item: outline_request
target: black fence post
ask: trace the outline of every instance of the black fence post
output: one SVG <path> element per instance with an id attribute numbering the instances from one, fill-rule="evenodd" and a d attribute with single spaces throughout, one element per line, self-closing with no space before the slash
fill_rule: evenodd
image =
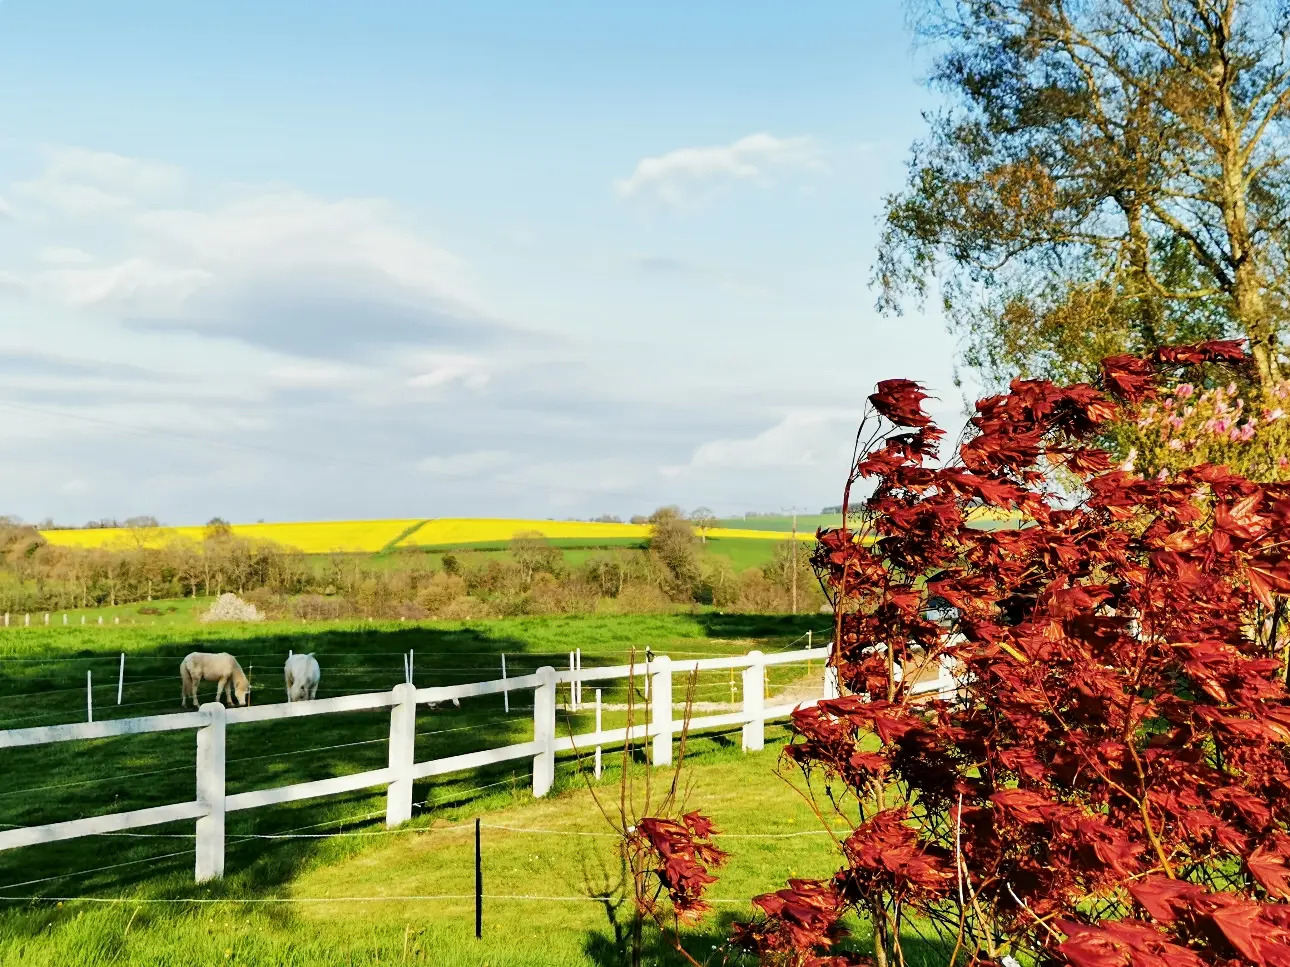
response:
<path id="1" fill-rule="evenodd" d="M 480 818 L 477 818 L 475 824 L 475 935 L 477 939 L 482 939 L 482 875 Z"/>

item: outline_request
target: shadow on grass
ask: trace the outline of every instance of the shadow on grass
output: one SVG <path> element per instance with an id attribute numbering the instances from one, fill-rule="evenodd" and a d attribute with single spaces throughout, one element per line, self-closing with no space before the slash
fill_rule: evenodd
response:
<path id="1" fill-rule="evenodd" d="M 623 649 L 654 642 L 658 650 L 690 620 L 709 638 L 791 639 L 812 626 L 808 617 L 699 614 L 683 618 L 541 619 L 462 626 L 248 626 L 183 629 L 55 629 L 24 634 L 23 661 L 0 661 L 0 728 L 85 720 L 84 671 L 95 674 L 96 719 L 179 712 L 178 663 L 191 650 L 232 652 L 253 677 L 252 703 L 283 702 L 281 667 L 289 651 L 313 652 L 323 668 L 319 697 L 387 690 L 403 679 L 403 653 L 413 651 L 416 685 L 449 685 L 498 677 L 503 652 L 513 677 L 545 665 L 564 666 L 571 647 L 581 647 L 588 664 L 621 662 Z M 278 891 L 310 864 L 343 859 L 379 839 L 322 839 L 342 829 L 378 830 L 384 806 L 383 789 L 229 814 L 227 832 L 227 879 L 219 885 L 193 888 L 193 824 L 181 823 L 0 852 L 0 896 L 117 896 L 132 891 L 159 898 L 202 896 L 237 898 Z M 195 735 L 184 731 L 0 750 L 0 828 L 35 825 L 193 800 Z M 232 794 L 378 769 L 386 765 L 390 713 L 378 710 L 233 726 L 228 733 L 228 792 Z M 417 760 L 441 758 L 529 740 L 532 734 L 531 692 L 516 692 L 507 715 L 498 695 L 418 712 Z M 413 798 L 424 805 L 416 816 L 465 807 L 493 796 L 512 801 L 529 794 L 529 762 L 520 760 L 416 785 Z M 116 706 L 115 678 L 121 651 L 127 654 L 124 702 Z M 591 728 L 590 712 L 571 717 L 580 732 Z M 318 839 L 261 838 L 302 831 Z M 37 655 L 42 642 L 50 648 L 47 662 Z M 733 747 L 738 739 L 716 738 L 719 744 Z"/>
<path id="2" fill-rule="evenodd" d="M 750 916 L 725 912 L 708 918 L 700 929 L 683 931 L 682 942 L 688 956 L 706 967 L 758 964 L 757 958 L 730 942 L 737 922 L 749 920 Z M 589 931 L 582 947 L 586 956 L 600 967 L 630 967 L 631 960 L 623 926 L 616 930 L 610 922 L 605 929 Z M 914 933 L 904 933 L 901 944 L 907 967 L 949 967 L 949 957 L 953 950 L 953 939 L 925 938 Z M 656 929 L 647 927 L 644 937 L 641 962 L 652 967 L 692 967 L 692 962 L 676 950 L 671 942 Z M 862 956 L 872 954 L 869 936 L 857 934 L 842 941 L 834 952 L 850 951 Z"/>

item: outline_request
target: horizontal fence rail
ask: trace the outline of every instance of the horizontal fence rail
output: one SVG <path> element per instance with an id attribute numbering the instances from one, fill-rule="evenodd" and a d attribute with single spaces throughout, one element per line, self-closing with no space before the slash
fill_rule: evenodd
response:
<path id="1" fill-rule="evenodd" d="M 582 668 L 579 660 L 567 671 L 545 666 L 532 674 L 450 686 L 417 687 L 406 681 L 392 690 L 289 703 L 229 708 L 215 701 L 190 712 L 0 731 L 0 749 L 180 730 L 196 732 L 195 800 L 68 821 L 0 831 L 0 851 L 181 821 L 196 820 L 195 877 L 199 883 L 224 875 L 225 814 L 379 787 L 386 787 L 386 824 L 391 828 L 411 819 L 413 782 L 513 760 L 532 759 L 532 794 L 544 797 L 554 784 L 555 754 L 596 750 L 648 739 L 653 765 L 671 764 L 674 739 L 683 731 L 741 727 L 744 750 L 763 749 L 766 723 L 840 694 L 835 666 L 829 661 L 831 645 L 773 653 L 677 660 L 656 655 L 644 664 Z M 391 714 L 388 767 L 359 773 L 225 795 L 226 730 L 243 724 L 387 708 Z M 500 694 L 507 699 L 514 690 L 533 692 L 533 740 L 490 749 L 420 762 L 415 761 L 416 707 Z M 572 707 L 584 683 L 634 679 L 642 681 L 647 699 L 639 706 L 646 722 L 574 735 L 557 736 L 557 693 L 566 685 Z M 725 669 L 742 671 L 741 707 L 737 711 L 691 716 L 687 722 L 674 717 L 673 676 Z M 766 705 L 766 668 L 814 661 L 825 662 L 819 695 L 795 703 Z M 941 662 L 936 678 L 918 682 L 910 690 L 915 693 L 948 693 L 958 688 L 949 663 Z"/>

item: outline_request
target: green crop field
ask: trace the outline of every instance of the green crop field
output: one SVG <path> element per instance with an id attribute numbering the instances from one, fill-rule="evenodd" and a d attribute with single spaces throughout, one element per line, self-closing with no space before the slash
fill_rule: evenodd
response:
<path id="1" fill-rule="evenodd" d="M 738 517 L 721 519 L 718 525 L 724 528 L 735 528 L 747 530 L 761 530 L 787 533 L 791 531 L 793 519 L 790 515 L 774 516 L 760 516 Z M 840 514 L 803 514 L 797 516 L 797 526 L 799 533 L 813 533 L 820 528 L 840 527 L 842 518 Z"/>
<path id="2" fill-rule="evenodd" d="M 220 885 L 194 886 L 191 822 L 32 847 L 0 854 L 0 897 L 20 898 L 0 903 L 0 962 L 30 965 L 419 963 L 608 964 L 611 928 L 602 905 L 585 901 L 613 842 L 600 836 L 564 836 L 530 830 L 606 833 L 577 758 L 561 759 L 552 797 L 532 800 L 528 763 L 514 762 L 416 784 L 413 832 L 386 834 L 380 822 L 384 798 L 376 790 L 229 815 L 228 873 Z M 569 649 L 581 648 L 585 665 L 620 663 L 649 645 L 656 654 L 694 657 L 801 646 L 804 632 L 828 633 L 820 616 L 788 618 L 701 614 L 652 617 L 536 618 L 466 624 L 409 624 L 43 627 L 0 632 L 0 729 L 84 720 L 86 671 L 93 676 L 96 719 L 179 711 L 178 662 L 189 650 L 231 650 L 253 676 L 252 702 L 281 701 L 281 666 L 288 650 L 315 652 L 323 669 L 319 696 L 387 689 L 402 679 L 402 654 L 412 649 L 417 685 L 446 684 L 497 677 L 503 652 L 512 676 L 546 665 L 567 666 Z M 193 796 L 193 734 L 183 731 L 0 751 L 0 825 L 44 823 L 187 800 Z M 389 713 L 361 712 L 234 726 L 229 732 L 228 789 L 233 793 L 384 766 Z M 810 829 L 811 816 L 800 797 L 772 774 L 783 730 L 771 728 L 767 754 L 742 755 L 737 730 L 692 739 L 693 792 L 689 805 L 710 812 L 729 833 L 761 835 Z M 827 873 L 835 859 L 829 836 L 729 840 L 732 859 L 719 887 L 717 927 L 700 928 L 694 938 L 708 949 L 723 936 L 731 916 L 748 914 L 747 896 L 781 886 L 786 875 Z M 509 716 L 497 695 L 419 712 L 416 756 L 423 761 L 531 738 L 531 693 L 514 693 Z M 385 897 L 450 897 L 472 892 L 471 835 L 455 826 L 478 815 L 485 818 L 485 893 L 500 897 L 560 896 L 563 900 L 489 900 L 483 941 L 474 941 L 471 902 L 451 899 L 389 900 Z M 772 668 L 767 701 L 815 687 L 822 667 Z M 739 701 L 737 676 L 715 671 L 694 681 L 694 701 L 714 705 Z M 588 732 L 594 723 L 587 709 L 561 712 L 561 728 Z M 622 707 L 628 686 L 620 681 L 604 691 L 604 701 Z M 607 750 L 604 789 L 613 790 L 618 753 Z M 123 704 L 115 705 L 120 653 L 127 655 Z M 606 711 L 606 728 L 623 724 L 625 712 Z M 542 944 L 529 943 L 533 923 L 541 923 Z"/>

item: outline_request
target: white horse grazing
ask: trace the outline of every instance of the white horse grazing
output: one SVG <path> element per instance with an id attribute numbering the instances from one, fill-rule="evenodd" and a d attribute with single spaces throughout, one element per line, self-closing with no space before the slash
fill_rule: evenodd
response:
<path id="1" fill-rule="evenodd" d="M 293 654 L 286 661 L 284 671 L 287 698 L 288 702 L 293 702 L 314 699 L 320 678 L 319 665 L 312 654 Z"/>
<path id="2" fill-rule="evenodd" d="M 182 688 L 181 707 L 186 707 L 190 697 L 194 707 L 198 706 L 197 688 L 200 681 L 217 681 L 216 702 L 226 695 L 236 705 L 245 705 L 249 703 L 250 683 L 234 656 L 227 653 L 214 654 L 195 652 L 187 655 L 180 665 Z"/>

